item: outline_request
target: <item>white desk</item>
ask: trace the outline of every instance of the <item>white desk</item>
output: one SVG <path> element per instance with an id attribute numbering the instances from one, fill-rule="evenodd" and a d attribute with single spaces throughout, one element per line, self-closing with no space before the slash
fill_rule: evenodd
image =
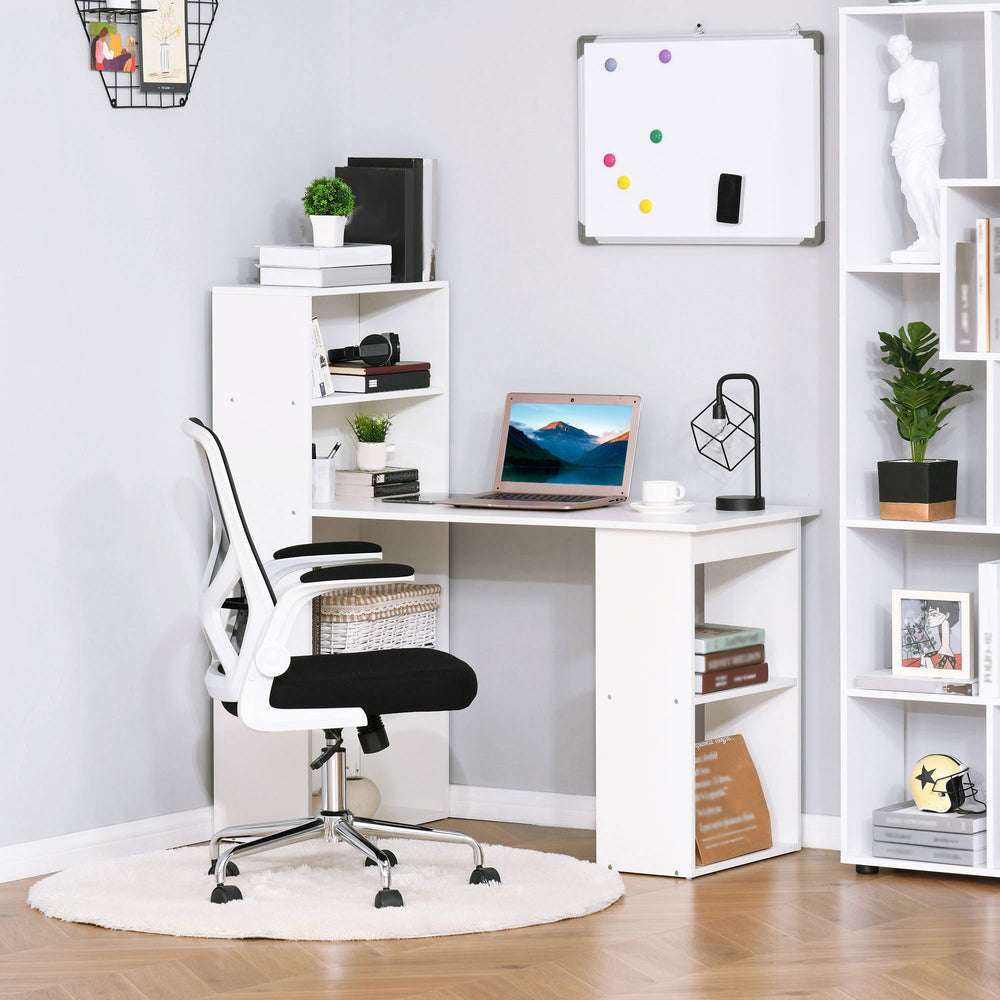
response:
<path id="1" fill-rule="evenodd" d="M 598 861 L 624 871 L 690 877 L 800 848 L 800 751 L 799 724 L 800 628 L 800 522 L 818 512 L 815 508 L 773 507 L 758 513 L 716 512 L 712 503 L 699 503 L 687 514 L 653 518 L 622 507 L 573 512 L 500 511 L 342 500 L 333 509 L 312 511 L 316 522 L 328 520 L 329 537 L 367 537 L 383 543 L 391 557 L 422 567 L 434 562 L 434 548 L 447 549 L 447 526 L 454 523 L 540 526 L 592 531 L 595 545 L 596 779 Z M 694 747 L 696 740 L 742 732 L 754 757 L 770 809 L 774 846 L 771 850 L 706 867 L 694 866 Z M 704 696 L 694 695 L 693 625 L 699 619 L 751 624 L 765 628 L 770 677 L 767 684 Z"/>

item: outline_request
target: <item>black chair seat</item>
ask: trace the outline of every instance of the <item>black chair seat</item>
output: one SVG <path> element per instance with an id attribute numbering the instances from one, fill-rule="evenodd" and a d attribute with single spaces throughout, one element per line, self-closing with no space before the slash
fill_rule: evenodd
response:
<path id="1" fill-rule="evenodd" d="M 292 656 L 288 670 L 273 679 L 270 698 L 271 707 L 280 709 L 361 707 L 369 717 L 385 714 L 461 710 L 471 704 L 477 694 L 477 677 L 471 666 L 454 656 L 436 649 L 419 647 L 336 654 Z"/>

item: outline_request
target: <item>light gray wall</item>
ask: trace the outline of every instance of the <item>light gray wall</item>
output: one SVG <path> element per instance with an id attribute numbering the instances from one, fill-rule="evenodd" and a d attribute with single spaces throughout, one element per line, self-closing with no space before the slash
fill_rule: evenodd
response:
<path id="1" fill-rule="evenodd" d="M 2 576 L 3 693 L 0 699 L 0 758 L 4 765 L 0 846 L 200 807 L 210 802 L 210 718 L 201 676 L 206 660 L 192 605 L 207 548 L 207 514 L 192 445 L 179 431 L 184 416 L 209 414 L 210 287 L 247 278 L 255 244 L 298 236 L 301 189 L 344 151 L 343 8 L 323 0 L 301 0 L 276 31 L 275 4 L 261 0 L 222 2 L 186 108 L 160 111 L 113 110 L 88 62 L 88 43 L 72 3 L 32 4 L 32 37 L 45 43 L 12 45 L 4 60 L 3 238 L 0 242 L 0 466 L 3 470 Z"/>
<path id="2" fill-rule="evenodd" d="M 635 483 L 645 478 L 681 478 L 695 498 L 747 490 L 746 473 L 730 477 L 695 454 L 687 421 L 712 397 L 716 378 L 728 371 L 750 371 L 761 381 L 764 491 L 770 502 L 820 505 L 824 513 L 804 530 L 804 809 L 821 815 L 838 813 L 836 434 L 837 244 L 836 212 L 837 8 L 819 0 L 655 4 L 649 0 L 509 0 L 501 5 L 473 0 L 425 0 L 416 8 L 404 0 L 353 0 L 350 4 L 350 153 L 434 156 L 440 163 L 439 275 L 452 283 L 452 486 L 457 489 L 479 488 L 490 479 L 501 402 L 507 391 L 633 392 L 644 399 Z M 786 30 L 794 23 L 825 33 L 826 244 L 818 248 L 693 246 L 583 247 L 577 241 L 576 37 L 586 34 L 690 32 L 700 20 L 709 32 Z M 475 704 L 453 721 L 453 781 L 466 784 L 586 794 L 593 793 L 592 557 L 586 533 L 496 528 L 452 530 L 452 648 L 478 666 L 482 690 Z"/>

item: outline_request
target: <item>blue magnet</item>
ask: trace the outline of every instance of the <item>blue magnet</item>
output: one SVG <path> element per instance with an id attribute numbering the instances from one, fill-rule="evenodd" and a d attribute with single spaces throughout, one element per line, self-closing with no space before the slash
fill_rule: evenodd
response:
<path id="1" fill-rule="evenodd" d="M 614 72 L 617 67 L 617 63 L 616 59 L 612 58 L 608 58 L 604 63 L 605 69 L 609 72 Z"/>

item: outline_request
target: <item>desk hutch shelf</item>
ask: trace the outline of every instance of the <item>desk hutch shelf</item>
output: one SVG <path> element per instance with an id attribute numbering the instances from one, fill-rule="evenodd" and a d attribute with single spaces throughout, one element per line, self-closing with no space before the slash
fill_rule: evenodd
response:
<path id="1" fill-rule="evenodd" d="M 957 4 L 849 7 L 840 12 L 840 197 L 841 677 L 841 848 L 843 861 L 865 870 L 879 867 L 1000 876 L 1000 825 L 989 824 L 986 866 L 973 868 L 873 857 L 873 809 L 910 798 L 909 770 L 926 753 L 945 752 L 970 765 L 972 778 L 992 809 L 1000 789 L 1000 698 L 875 691 L 857 688 L 856 677 L 890 667 L 892 589 L 977 592 L 979 562 L 1000 558 L 1000 499 L 997 492 L 1000 353 L 978 354 L 955 350 L 955 242 L 969 239 L 978 216 L 1000 216 L 1000 183 L 997 179 L 1000 108 L 1000 4 Z M 891 417 L 879 400 L 885 393 L 876 332 L 891 331 L 919 319 L 939 331 L 941 362 L 955 368 L 955 380 L 973 385 L 929 447 L 929 456 L 959 460 L 958 516 L 952 520 L 924 523 L 879 520 L 876 475 L 878 460 L 906 457 Z M 914 240 L 889 146 L 902 107 L 886 99 L 887 79 L 895 64 L 887 54 L 887 40 L 897 33 L 910 37 L 914 58 L 938 62 L 945 143 L 941 162 L 942 264 L 891 264 L 889 253 Z"/>
<path id="2" fill-rule="evenodd" d="M 449 448 L 449 287 L 444 281 L 317 290 L 253 286 L 216 288 L 213 293 L 213 421 L 227 448 L 248 521 L 263 551 L 310 540 L 365 538 L 382 544 L 389 558 L 414 565 L 418 580 L 443 585 L 437 645 L 448 648 L 449 525 L 501 524 L 529 529 L 585 530 L 593 536 L 595 565 L 595 684 L 597 859 L 620 870 L 688 878 L 796 850 L 800 847 L 800 521 L 815 510 L 774 507 L 759 513 L 718 512 L 707 502 L 676 518 L 647 518 L 623 507 L 574 512 L 472 510 L 344 498 L 318 509 L 311 508 L 310 443 L 323 455 L 339 440 L 338 466 L 353 466 L 356 457 L 346 421 L 357 409 L 393 413 L 393 464 L 419 467 L 422 491 L 447 493 Z M 695 866 L 695 741 L 743 733 L 762 780 L 772 822 L 773 849 L 704 867 Z M 307 812 L 306 738 L 297 734 L 254 734 L 224 712 L 215 713 L 215 826 Z M 449 815 L 448 717 L 393 717 L 388 751 L 364 759 L 364 770 L 381 788 L 385 819 L 434 821 Z M 403 361 L 430 361 L 432 388 L 402 392 L 310 398 L 311 317 L 318 317 L 327 348 L 357 344 L 364 335 L 394 330 L 400 338 Z M 772 679 L 765 685 L 704 696 L 694 694 L 694 622 L 703 618 L 765 627 Z M 480 674 L 503 671 L 503 634 L 487 638 L 470 658 Z M 297 641 L 308 649 L 309 623 L 303 621 Z"/>

